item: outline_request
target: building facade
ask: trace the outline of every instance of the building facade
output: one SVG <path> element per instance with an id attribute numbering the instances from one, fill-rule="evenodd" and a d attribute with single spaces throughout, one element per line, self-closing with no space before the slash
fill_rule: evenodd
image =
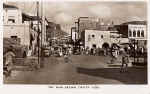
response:
<path id="1" fill-rule="evenodd" d="M 105 44 L 106 45 L 109 47 L 112 47 L 110 46 L 114 43 L 119 43 L 121 39 L 117 38 L 118 34 L 116 35 L 112 33 L 114 32 L 118 32 L 116 31 L 110 31 L 106 30 L 108 31 L 94 30 L 86 30 L 82 32 L 82 41 L 85 48 L 87 47 L 91 48 L 95 47 L 96 48 L 100 47 L 98 48 L 103 48 Z"/>
<path id="2" fill-rule="evenodd" d="M 46 33 L 48 22 L 46 18 L 44 18 L 44 20 L 36 16 L 32 16 L 22 12 L 20 9 L 15 6 L 4 4 L 3 5 L 3 38 L 11 38 L 19 40 L 19 45 L 21 45 L 27 47 L 27 53 L 29 52 L 37 54 L 36 53 L 36 49 L 38 45 L 38 40 L 43 46 L 47 45 Z M 39 41 L 38 39 L 38 34 L 39 35 Z M 31 53 L 29 56 L 32 55 Z M 42 33 L 39 32 L 43 31 L 42 32 Z M 39 25 L 38 23 L 39 20 Z M 39 31 L 38 29 L 39 26 Z"/>
<path id="3" fill-rule="evenodd" d="M 147 32 L 146 25 L 141 25 L 143 24 L 139 25 L 135 25 L 129 24 L 128 27 L 128 38 L 131 39 L 147 39 Z"/>
<path id="4" fill-rule="evenodd" d="M 117 25 L 117 30 L 118 30 L 121 35 L 122 33 L 122 37 L 125 38 L 129 38 L 129 40 L 135 39 L 136 40 L 142 40 L 140 39 L 145 40 L 147 40 L 147 26 L 146 21 L 130 21 L 132 22 L 127 22 L 122 24 L 118 26 Z"/>
<path id="5" fill-rule="evenodd" d="M 24 22 L 23 24 L 22 18 L 22 14 L 21 10 L 20 10 L 16 7 L 15 6 L 7 5 L 4 4 L 3 7 L 3 31 L 4 29 L 3 36 L 5 38 L 19 38 L 20 40 L 20 44 L 23 45 L 28 45 L 30 44 L 29 42 L 30 40 L 29 29 L 30 31 L 29 24 L 28 22 Z"/>

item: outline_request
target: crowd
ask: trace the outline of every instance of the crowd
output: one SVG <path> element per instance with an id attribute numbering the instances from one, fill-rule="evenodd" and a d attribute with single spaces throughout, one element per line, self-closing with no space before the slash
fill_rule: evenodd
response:
<path id="1" fill-rule="evenodd" d="M 142 47 L 138 47 L 136 46 L 134 47 L 133 45 L 123 46 L 117 45 L 113 45 L 110 47 L 106 47 L 108 48 L 102 47 L 104 48 L 96 47 L 98 48 L 94 47 L 90 48 L 91 47 L 82 47 L 84 46 L 78 47 L 73 47 L 69 46 L 65 47 L 57 47 L 57 48 L 56 50 L 53 46 L 51 49 L 51 54 L 56 54 L 56 53 L 60 56 L 62 56 L 66 54 L 71 55 L 71 54 L 78 55 L 86 55 L 101 56 L 112 56 L 116 58 L 117 58 L 119 54 L 120 56 L 124 50 L 125 50 L 128 55 L 133 57 L 139 55 L 137 56 L 142 55 L 147 52 L 146 48 Z"/>

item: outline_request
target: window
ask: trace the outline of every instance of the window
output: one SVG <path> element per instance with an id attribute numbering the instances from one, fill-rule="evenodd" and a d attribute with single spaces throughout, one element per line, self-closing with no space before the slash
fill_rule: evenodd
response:
<path id="1" fill-rule="evenodd" d="M 8 22 L 15 23 L 15 19 L 8 19 Z"/>
<path id="2" fill-rule="evenodd" d="M 140 37 L 140 30 L 138 30 L 137 33 L 137 37 Z"/>
<path id="3" fill-rule="evenodd" d="M 95 38 L 95 35 L 92 35 L 92 38 Z"/>
<path id="4" fill-rule="evenodd" d="M 12 39 L 16 42 L 17 42 L 17 38 L 19 37 L 16 36 L 11 36 Z"/>
<path id="5" fill-rule="evenodd" d="M 133 37 L 136 37 L 136 31 L 134 29 L 133 33 Z"/>
<path id="6" fill-rule="evenodd" d="M 88 36 L 88 40 L 89 42 L 91 38 L 89 34 Z"/>
<path id="7" fill-rule="evenodd" d="M 4 15 L 3 17 L 3 23 L 4 21 Z"/>
<path id="8" fill-rule="evenodd" d="M 103 35 L 101 35 L 102 40 L 103 39 Z"/>
<path id="9" fill-rule="evenodd" d="M 132 32 L 133 31 L 129 30 L 129 37 L 132 37 Z"/>
<path id="10" fill-rule="evenodd" d="M 144 37 L 144 30 L 142 30 L 141 33 L 141 37 Z"/>
<path id="11" fill-rule="evenodd" d="M 96 44 L 93 44 L 92 47 L 95 48 L 96 48 Z"/>
<path id="12" fill-rule="evenodd" d="M 11 36 L 11 38 L 17 38 L 17 36 Z"/>

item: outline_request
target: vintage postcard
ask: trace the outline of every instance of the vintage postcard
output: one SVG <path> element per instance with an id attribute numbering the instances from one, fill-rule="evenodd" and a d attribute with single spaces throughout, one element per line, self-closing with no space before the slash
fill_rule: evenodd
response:
<path id="1" fill-rule="evenodd" d="M 20 1 L 12 2 L 3 2 L 3 62 L 4 84 L 147 84 L 147 31 L 147 2 L 95 2 L 97 1 L 89 2 L 43 2 L 38 1 L 28 2 L 18 2 Z"/>
<path id="2" fill-rule="evenodd" d="M 91 85 L 99 85 L 97 86 L 106 85 L 148 85 L 148 20 L 148 1 L 87 1 L 65 1 L 61 2 L 55 1 L 25 1 L 8 1 L 10 0 L 2 2 L 3 24 L 3 70 L 3 81 L 2 81 L 4 85 L 37 85 L 71 85 L 75 86 L 82 85 L 87 85 L 86 88 Z"/>

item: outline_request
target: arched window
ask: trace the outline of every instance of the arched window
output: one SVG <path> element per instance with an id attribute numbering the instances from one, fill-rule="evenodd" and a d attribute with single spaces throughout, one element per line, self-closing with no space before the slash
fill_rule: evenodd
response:
<path id="1" fill-rule="evenodd" d="M 129 30 L 129 37 L 132 37 L 132 32 L 133 31 Z"/>
<path id="2" fill-rule="evenodd" d="M 144 37 L 144 30 L 142 30 L 141 33 L 141 37 Z"/>
<path id="3" fill-rule="evenodd" d="M 133 33 L 133 37 L 136 37 L 136 31 L 134 29 Z"/>
<path id="4" fill-rule="evenodd" d="M 140 37 L 140 30 L 138 30 L 137 33 L 137 37 Z"/>

